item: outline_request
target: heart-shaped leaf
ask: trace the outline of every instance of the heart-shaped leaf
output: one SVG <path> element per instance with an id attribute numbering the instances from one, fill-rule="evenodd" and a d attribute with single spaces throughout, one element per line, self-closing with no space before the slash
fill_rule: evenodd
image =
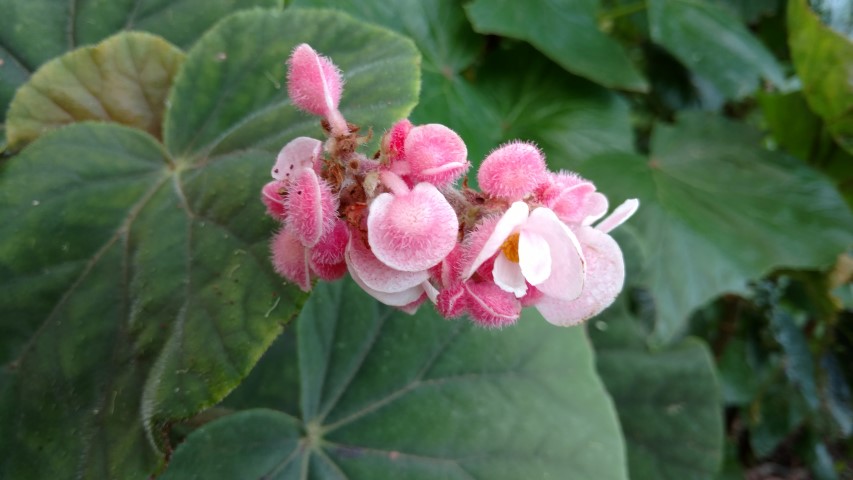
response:
<path id="1" fill-rule="evenodd" d="M 7 107 L 15 92 L 41 64 L 77 47 L 97 43 L 122 30 L 143 30 L 159 35 L 182 48 L 187 48 L 210 27 L 221 18 L 238 9 L 256 6 L 277 6 L 278 0 L 185 0 L 178 2 L 167 0 L 119 0 L 92 2 L 58 2 L 54 0 L 0 0 L 0 101 L 0 124 L 5 118 Z"/>
<path id="2" fill-rule="evenodd" d="M 639 197 L 642 205 L 636 217 L 620 229 L 623 237 L 632 235 L 639 242 L 640 272 L 632 281 L 652 290 L 658 317 L 654 332 L 658 340 L 667 341 L 684 331 L 690 311 L 722 293 L 743 291 L 748 281 L 759 278 L 775 267 L 825 268 L 853 242 L 853 215 L 831 183 L 821 174 L 793 158 L 760 148 L 760 134 L 747 127 L 710 115 L 693 114 L 682 116 L 675 126 L 658 126 L 652 137 L 651 159 L 633 155 L 611 155 L 594 158 L 583 165 L 580 172 L 599 184 L 601 190 L 624 196 Z"/>
<path id="3" fill-rule="evenodd" d="M 853 37 L 847 37 L 823 24 L 818 16 L 809 7 L 807 0 L 790 0 L 788 10 L 789 44 L 794 65 L 803 85 L 803 91 L 812 109 L 823 118 L 832 134 L 847 151 L 853 153 L 853 90 L 848 73 L 853 66 Z"/>
<path id="4" fill-rule="evenodd" d="M 465 321 L 448 322 L 426 307 L 412 317 L 376 303 L 351 281 L 319 285 L 297 321 L 301 388 L 301 412 L 297 418 L 281 411 L 261 409 L 243 411 L 215 421 L 194 432 L 178 447 L 162 479 L 196 478 L 215 479 L 237 478 L 470 479 L 562 478 L 569 471 L 581 478 L 626 479 L 622 446 L 612 407 L 594 371 L 590 347 L 582 329 L 556 329 L 532 311 L 525 313 L 517 326 L 498 331 L 482 330 Z"/>
<path id="5" fill-rule="evenodd" d="M 600 6 L 598 0 L 539 0 L 520 2 L 512 0 L 476 0 L 465 7 L 477 32 L 502 35 L 527 41 L 569 71 L 609 87 L 646 92 L 648 88 L 647 82 L 633 65 L 624 49 L 614 40 L 599 30 L 596 15 Z"/>
<path id="6" fill-rule="evenodd" d="M 169 425 L 219 401 L 241 381 L 288 320 L 298 312 L 304 296 L 296 287 L 285 287 L 269 265 L 267 243 L 275 223 L 266 217 L 258 197 L 275 156 L 248 140 L 239 143 L 240 151 L 210 153 L 210 149 L 171 151 L 143 131 L 112 124 L 81 123 L 46 134 L 4 164 L 0 184 L 0 236 L 0 354 L 5 373 L 0 378 L 0 421 L 5 427 L 0 450 L 16 453 L 0 459 L 0 478 L 61 478 L 72 472 L 78 478 L 148 478 L 160 457 L 149 445 L 166 447 Z M 363 108 L 383 125 L 407 114 L 417 100 L 418 54 L 411 42 L 398 35 L 333 12 L 258 10 L 233 15 L 214 28 L 190 51 L 169 97 L 175 107 L 169 111 L 163 138 L 182 138 L 180 132 L 242 131 L 275 99 L 261 86 L 282 78 L 284 59 L 298 43 L 321 45 L 349 74 L 346 94 L 350 108 Z M 199 116 L 181 94 L 203 89 L 199 105 L 208 127 L 192 123 Z M 292 110 L 269 118 L 274 121 L 298 118 L 307 125 L 308 119 Z M 385 89 L 387 78 L 395 79 L 396 87 Z M 273 103 L 272 110 L 283 113 L 285 107 Z M 358 53 L 352 51 L 352 39 L 358 39 Z M 277 133 L 282 144 L 290 137 Z M 280 54 L 259 55 L 264 49 Z"/>
<path id="7" fill-rule="evenodd" d="M 723 452 L 723 420 L 721 412 L 722 404 L 713 360 L 705 343 L 696 339 L 688 339 L 674 346 L 658 351 L 649 351 L 640 337 L 631 328 L 635 321 L 618 302 L 602 317 L 594 321 L 592 336 L 596 349 L 596 364 L 601 377 L 615 401 L 626 443 L 630 477 L 634 480 L 690 480 L 713 479 L 722 462 Z"/>
<path id="8" fill-rule="evenodd" d="M 648 0 L 648 16 L 652 40 L 665 48 L 693 71 L 709 82 L 728 98 L 738 99 L 749 95 L 758 88 L 760 78 L 764 78 L 778 85 L 784 84 L 784 75 L 780 66 L 771 53 L 750 32 L 732 12 L 725 8 L 705 0 Z"/>
<path id="9" fill-rule="evenodd" d="M 160 137 L 166 97 L 173 79 L 184 59 L 182 52 L 164 40 L 149 34 L 135 32 L 116 35 L 95 46 L 78 49 L 46 63 L 17 92 L 9 108 L 6 126 L 9 146 L 16 149 L 35 139 L 46 131 L 70 123 L 89 120 L 112 121 L 141 129 L 156 137 Z"/>

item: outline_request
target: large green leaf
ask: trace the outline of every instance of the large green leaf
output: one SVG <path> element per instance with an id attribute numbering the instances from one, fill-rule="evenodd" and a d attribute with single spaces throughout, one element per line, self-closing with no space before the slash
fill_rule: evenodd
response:
<path id="1" fill-rule="evenodd" d="M 647 82 L 632 64 L 627 54 L 618 42 L 599 30 L 596 17 L 599 2 L 595 0 L 537 0 L 521 2 L 513 0 L 476 0 L 465 7 L 476 30 L 482 33 L 497 34 L 527 41 L 569 71 L 609 87 L 646 92 L 648 88 Z"/>
<path id="2" fill-rule="evenodd" d="M 827 27 L 809 7 L 806 0 L 790 0 L 788 10 L 789 41 L 793 63 L 803 85 L 803 91 L 812 109 L 823 118 L 831 132 L 843 147 L 853 153 L 853 86 L 849 80 L 849 72 L 853 65 L 853 40 Z"/>
<path id="3" fill-rule="evenodd" d="M 162 479 L 207 478 L 236 478 L 471 479 L 564 478 L 568 471 L 579 478 L 626 479 L 623 448 L 612 406 L 595 373 L 590 346 L 582 329 L 556 329 L 537 315 L 525 313 L 517 326 L 498 331 L 482 330 L 465 321 L 448 322 L 426 307 L 412 317 L 376 303 L 351 281 L 319 285 L 297 321 L 301 386 L 299 418 L 274 410 L 248 410 L 225 417 L 197 430 L 176 450 Z"/>
<path id="4" fill-rule="evenodd" d="M 82 123 L 46 134 L 3 165 L 0 181 L 0 236 L 0 359 L 5 374 L 0 378 L 0 421 L 4 426 L 0 450 L 15 453 L 0 459 L 0 478 L 145 478 L 154 470 L 159 456 L 149 444 L 166 445 L 170 423 L 193 415 L 220 400 L 242 380 L 285 323 L 299 310 L 303 295 L 272 272 L 266 246 L 274 224 L 257 198 L 273 161 L 272 144 L 244 139 L 239 150 L 210 154 L 208 149 L 175 155 L 145 132 L 117 125 Z M 271 100 L 257 83 L 269 83 L 294 45 L 304 42 L 321 45 L 349 71 L 348 105 L 366 109 L 381 123 L 407 114 L 417 99 L 418 57 L 410 40 L 333 12 L 258 10 L 234 15 L 218 25 L 192 48 L 170 94 L 174 107 L 169 113 L 164 138 L 183 138 L 170 130 L 212 132 L 210 125 L 237 132 Z M 194 88 L 226 106 L 205 110 L 209 103 L 199 101 L 210 123 L 204 128 L 192 124 L 198 117 L 180 95 Z M 281 56 L 259 56 L 255 47 L 260 32 L 268 43 L 280 49 Z M 383 89 L 387 77 L 397 79 L 397 88 Z M 359 39 L 358 63 L 349 40 Z M 293 108 L 275 118 L 298 118 Z M 243 79 L 220 81 L 238 70 Z"/>
<path id="5" fill-rule="evenodd" d="M 824 268 L 853 242 L 853 215 L 831 183 L 822 175 L 795 159 L 759 148 L 761 135 L 745 126 L 711 115 L 685 114 L 675 126 L 659 126 L 653 134 L 650 159 L 632 155 L 612 155 L 595 158 L 584 165 L 581 172 L 598 183 L 601 190 L 617 196 L 641 198 L 641 207 L 636 217 L 621 228 L 623 235 L 635 237 L 640 245 L 640 272 L 632 281 L 652 290 L 657 311 L 656 338 L 664 341 L 672 339 L 684 330 L 691 311 L 723 292 L 742 292 L 747 282 L 760 277 L 776 267 Z"/>
<path id="6" fill-rule="evenodd" d="M 96 43 L 122 30 L 144 30 L 161 36 L 181 47 L 188 47 L 219 19 L 237 9 L 255 6 L 276 6 L 281 0 L 184 0 L 177 2 L 170 0 L 149 0 L 144 2 L 137 0 L 82 0 L 67 2 L 52 0 L 0 0 L 0 63 L 0 122 L 5 118 L 6 108 L 18 86 L 24 83 L 41 64 L 79 46 Z"/>
<path id="7" fill-rule="evenodd" d="M 781 68 L 771 53 L 750 32 L 729 9 L 701 0 L 648 0 L 648 15 L 652 40 L 669 51 L 689 68 L 709 82 L 727 97 L 737 99 L 747 96 L 756 90 L 762 77 L 778 85 L 785 81 Z"/>
<path id="8" fill-rule="evenodd" d="M 183 53 L 162 39 L 149 34 L 134 32 L 116 35 L 95 46 L 78 49 L 46 63 L 16 93 L 8 112 L 6 128 L 10 147 L 15 148 L 33 140 L 46 131 L 70 123 L 89 120 L 113 121 L 141 129 L 156 137 L 160 137 L 166 97 L 173 79 L 184 59 Z"/>
<path id="9" fill-rule="evenodd" d="M 723 455 L 723 432 L 722 405 L 713 360 L 705 344 L 697 339 L 688 339 L 674 346 L 658 351 L 648 350 L 634 328 L 636 321 L 618 303 L 595 322 L 592 336 L 596 349 L 596 361 L 598 370 L 615 402 L 626 443 L 630 476 L 634 480 L 689 480 L 712 479 L 719 468 Z"/>

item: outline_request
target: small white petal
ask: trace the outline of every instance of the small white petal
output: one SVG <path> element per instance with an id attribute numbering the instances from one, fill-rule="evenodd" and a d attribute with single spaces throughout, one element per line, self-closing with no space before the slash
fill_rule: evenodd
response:
<path id="1" fill-rule="evenodd" d="M 524 229 L 536 233 L 544 238 L 550 247 L 551 265 L 551 273 L 547 280 L 537 285 L 537 289 L 548 296 L 566 300 L 577 298 L 582 292 L 585 279 L 585 262 L 580 245 L 574 234 L 557 217 L 551 209 L 540 207 L 533 211 Z"/>
<path id="2" fill-rule="evenodd" d="M 513 293 L 518 298 L 523 297 L 527 292 L 527 285 L 519 264 L 513 262 L 508 259 L 502 253 L 497 256 L 494 264 L 493 273 L 494 281 L 502 290 Z"/>
<path id="3" fill-rule="evenodd" d="M 493 231 L 472 263 L 464 273 L 463 278 L 468 279 L 482 264 L 496 253 L 507 238 L 516 228 L 525 223 L 528 217 L 529 212 L 529 208 L 525 202 L 514 202 L 498 221 Z"/>
<path id="4" fill-rule="evenodd" d="M 608 233 L 629 219 L 637 210 L 639 206 L 639 200 L 635 199 L 628 199 L 620 205 L 607 217 L 598 224 L 595 228 L 604 233 Z"/>
<path id="5" fill-rule="evenodd" d="M 543 237 L 534 232 L 522 228 L 519 239 L 518 250 L 520 270 L 527 281 L 533 285 L 538 285 L 545 281 L 550 276 L 552 262 L 551 255 L 551 251 L 547 242 Z"/>

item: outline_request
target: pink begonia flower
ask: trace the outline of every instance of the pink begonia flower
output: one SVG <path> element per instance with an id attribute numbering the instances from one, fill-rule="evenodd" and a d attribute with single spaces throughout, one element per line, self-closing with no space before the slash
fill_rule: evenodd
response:
<path id="1" fill-rule="evenodd" d="M 568 300 L 545 296 L 536 300 L 534 304 L 546 320 L 553 324 L 563 326 L 576 325 L 598 314 L 614 302 L 623 286 L 625 274 L 623 256 L 618 244 L 607 233 L 625 221 L 637 210 L 639 203 L 636 199 L 630 199 L 619 206 L 614 212 L 595 227 L 581 226 L 576 231 L 587 265 L 586 283 L 580 296 L 576 299 Z"/>
<path id="2" fill-rule="evenodd" d="M 477 176 L 480 187 L 485 193 L 511 201 L 521 200 L 546 180 L 547 170 L 544 157 L 540 151 L 535 145 L 524 142 L 511 142 L 500 147 L 489 154 L 480 166 Z"/>
<path id="3" fill-rule="evenodd" d="M 343 79 L 340 71 L 331 60 L 320 55 L 307 44 L 301 44 L 295 48 L 288 61 L 288 93 L 295 106 L 307 112 L 327 118 L 334 134 L 344 134 L 348 132 L 348 127 L 338 108 L 343 90 Z"/>
<path id="4" fill-rule="evenodd" d="M 319 178 L 312 168 L 304 169 L 289 184 L 285 202 L 285 209 L 289 213 L 286 226 L 306 247 L 313 247 L 327 231 L 332 228 L 337 212 L 337 198 L 326 181 Z"/>
<path id="5" fill-rule="evenodd" d="M 404 148 L 404 158 L 408 165 L 408 169 L 412 179 L 418 182 L 428 182 L 438 187 L 446 185 L 455 181 L 467 171 L 470 165 L 467 159 L 467 147 L 461 138 L 452 130 L 443 125 L 437 124 L 419 125 L 411 129 L 405 139 Z"/>
<path id="6" fill-rule="evenodd" d="M 420 183 L 410 190 L 403 180 L 394 173 L 386 171 L 381 173 L 381 181 L 391 189 L 392 193 L 383 193 L 377 196 L 369 206 L 367 222 L 369 243 L 373 253 L 382 263 L 396 270 L 411 272 L 424 271 L 436 265 L 452 251 L 457 242 L 458 220 L 455 211 L 434 185 L 427 183 Z"/>
<path id="7" fill-rule="evenodd" d="M 548 173 L 547 180 L 540 185 L 537 193 L 541 202 L 553 211 L 561 220 L 569 225 L 590 225 L 605 215 L 608 209 L 608 200 L 604 195 L 596 191 L 594 184 L 573 173 L 562 172 Z"/>
<path id="8" fill-rule="evenodd" d="M 515 202 L 496 223 L 491 233 L 482 245 L 475 246 L 473 259 L 463 275 L 466 280 L 485 262 L 496 254 L 492 274 L 496 285 L 520 298 L 527 294 L 527 282 L 534 286 L 545 295 L 565 300 L 577 299 L 583 288 L 585 273 L 585 261 L 576 237 L 557 217 L 549 208 L 539 207 L 530 212 L 528 205 L 523 202 Z"/>

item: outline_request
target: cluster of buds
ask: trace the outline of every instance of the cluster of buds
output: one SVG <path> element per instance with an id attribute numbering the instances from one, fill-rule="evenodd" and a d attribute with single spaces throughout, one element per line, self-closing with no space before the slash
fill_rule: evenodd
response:
<path id="1" fill-rule="evenodd" d="M 261 195 L 269 213 L 284 225 L 271 241 L 272 259 L 278 274 L 308 292 L 314 279 L 335 280 L 349 272 L 355 282 L 378 301 L 410 313 L 429 300 L 445 318 L 467 316 L 482 326 L 499 327 L 515 323 L 523 307 L 534 306 L 553 325 L 574 325 L 596 315 L 613 302 L 624 283 L 624 264 L 620 248 L 608 233 L 638 209 L 638 200 L 627 200 L 605 218 L 609 202 L 590 182 L 571 172 L 549 172 L 542 152 L 532 143 L 512 142 L 495 149 L 482 163 L 476 177 L 481 191 L 457 184 L 470 168 L 465 143 L 454 131 L 440 124 L 414 125 L 404 118 L 383 135 L 378 153 L 369 157 L 357 151 L 371 139 L 345 120 L 338 107 L 343 89 L 342 72 L 330 61 L 305 44 L 297 46 L 288 62 L 288 94 L 297 108 L 320 117 L 326 141 L 300 136 L 283 147 L 272 169 L 273 180 L 264 187 Z"/>

